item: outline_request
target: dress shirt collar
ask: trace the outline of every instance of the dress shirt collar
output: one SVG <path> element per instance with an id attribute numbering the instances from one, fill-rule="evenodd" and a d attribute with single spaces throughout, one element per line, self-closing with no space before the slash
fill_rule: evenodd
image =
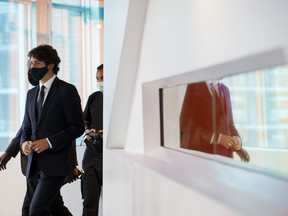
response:
<path id="1" fill-rule="evenodd" d="M 44 84 L 45 88 L 45 92 L 46 90 L 48 92 L 50 89 L 52 84 L 56 77 L 55 73 L 52 77 L 43 84 L 40 82 L 39 83 L 39 87 L 41 90 L 41 88 Z"/>
<path id="2" fill-rule="evenodd" d="M 214 88 L 214 92 L 216 89 L 217 94 L 219 94 L 219 88 L 222 84 L 221 80 L 219 79 L 213 79 L 215 80 L 210 80 L 206 81 L 207 86 L 211 94 L 212 94 L 212 85 Z"/>
<path id="3" fill-rule="evenodd" d="M 215 89 L 218 89 L 218 86 L 222 86 L 220 85 L 222 84 L 220 79 L 213 79 L 215 80 L 210 80 L 206 81 L 206 83 L 209 89 L 210 89 L 211 83 L 213 85 Z"/>
<path id="4" fill-rule="evenodd" d="M 43 103 L 44 103 L 46 99 L 50 89 L 54 80 L 55 80 L 56 76 L 55 73 L 52 77 L 43 84 L 40 82 L 39 83 L 39 93 L 42 86 L 45 86 L 44 91 L 44 98 Z M 39 94 L 38 97 L 39 99 Z"/>

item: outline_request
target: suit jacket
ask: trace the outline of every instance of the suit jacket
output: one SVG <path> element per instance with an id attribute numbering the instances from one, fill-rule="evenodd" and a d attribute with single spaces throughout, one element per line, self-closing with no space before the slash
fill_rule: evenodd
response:
<path id="1" fill-rule="evenodd" d="M 206 82 L 201 82 L 199 83 L 189 84 L 187 87 L 184 99 L 180 116 L 180 127 L 181 147 L 184 148 L 200 151 L 212 154 L 217 154 L 229 157 L 233 157 L 233 153 L 231 149 L 226 148 L 220 144 L 216 145 L 219 135 L 222 134 L 232 136 L 239 136 L 238 132 L 234 124 L 229 90 L 223 83 L 220 88 L 222 95 L 212 97 Z"/>
<path id="2" fill-rule="evenodd" d="M 21 170 L 23 175 L 26 175 L 26 170 L 28 157 L 21 151 L 20 150 L 20 141 L 22 129 L 20 128 L 17 133 L 15 137 L 13 138 L 8 146 L 5 151 L 6 153 L 15 158 L 20 151 L 20 158 Z M 74 146 L 74 154 L 73 161 L 75 168 L 78 164 L 76 149 L 76 143 L 72 146 Z"/>
<path id="3" fill-rule="evenodd" d="M 27 92 L 26 105 L 21 137 L 21 144 L 29 140 L 34 141 L 45 138 L 48 138 L 52 146 L 52 147 L 39 154 L 34 152 L 28 156 L 26 175 L 28 177 L 31 170 L 31 165 L 37 161 L 37 163 L 41 171 L 43 171 L 45 175 L 49 177 L 58 176 L 65 176 L 73 174 L 73 150 L 75 147 L 75 139 L 82 135 L 84 131 L 84 124 L 80 98 L 75 86 L 65 82 L 56 77 L 52 84 L 43 106 L 40 118 L 36 123 L 36 104 L 39 86 L 34 87 Z"/>

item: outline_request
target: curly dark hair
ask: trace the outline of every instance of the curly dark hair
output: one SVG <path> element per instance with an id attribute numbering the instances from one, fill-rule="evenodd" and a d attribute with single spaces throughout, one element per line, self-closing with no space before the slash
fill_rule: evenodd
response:
<path id="1" fill-rule="evenodd" d="M 97 69 L 98 70 L 103 70 L 103 64 L 102 64 L 98 66 Z"/>
<path id="2" fill-rule="evenodd" d="M 29 57 L 32 57 L 40 61 L 46 62 L 45 63 L 46 65 L 53 64 L 54 64 L 53 70 L 54 74 L 57 74 L 59 70 L 59 64 L 61 61 L 60 57 L 58 55 L 57 51 L 52 46 L 44 44 L 45 45 L 40 45 L 35 48 L 32 49 L 28 54 Z"/>

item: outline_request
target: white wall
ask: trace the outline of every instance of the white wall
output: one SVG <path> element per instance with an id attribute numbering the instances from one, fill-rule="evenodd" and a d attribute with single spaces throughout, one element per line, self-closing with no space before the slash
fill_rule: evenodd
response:
<path id="1" fill-rule="evenodd" d="M 105 55 L 105 103 L 104 120 L 105 138 L 108 148 L 104 152 L 104 210 L 104 216 L 123 215 L 129 216 L 164 215 L 285 215 L 288 211 L 283 201 L 288 198 L 282 191 L 288 191 L 287 180 L 279 179 L 243 165 L 237 161 L 230 163 L 221 158 L 216 157 L 216 161 L 199 153 L 194 157 L 159 147 L 159 123 L 157 87 L 170 85 L 179 82 L 197 81 L 212 76 L 242 72 L 243 68 L 250 69 L 265 64 L 262 58 L 257 58 L 258 54 L 280 49 L 281 54 L 275 58 L 284 57 L 277 63 L 283 63 L 287 53 L 288 37 L 288 2 L 284 0 L 217 0 L 152 0 L 120 1 L 105 0 L 105 36 L 104 45 Z M 236 60 L 236 67 L 226 67 L 224 71 L 208 69 Z M 177 79 L 174 75 L 189 74 L 189 80 Z M 255 62 L 249 62 L 249 56 L 256 56 Z M 166 79 L 174 77 L 159 83 L 152 83 L 156 80 Z M 248 61 L 240 61 L 248 56 Z"/>

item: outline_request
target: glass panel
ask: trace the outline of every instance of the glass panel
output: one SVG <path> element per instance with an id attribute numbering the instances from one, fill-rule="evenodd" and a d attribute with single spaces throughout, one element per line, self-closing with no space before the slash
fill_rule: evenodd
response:
<path id="1" fill-rule="evenodd" d="M 24 107 L 27 88 L 29 87 L 26 79 L 26 62 L 27 50 L 31 47 L 32 41 L 36 34 L 32 27 L 36 23 L 31 21 L 31 19 L 35 13 L 35 7 L 32 3 L 6 2 L 0 1 L 0 62 L 1 66 L 0 79 L 0 151 L 4 150 L 9 143 L 9 142 L 15 135 L 20 126 L 24 110 L 20 107 Z"/>
<path id="2" fill-rule="evenodd" d="M 91 1 L 52 1 L 52 41 L 53 47 L 55 47 L 61 59 L 59 77 L 64 80 L 75 85 L 81 97 L 82 107 L 84 108 L 88 97 L 96 86 L 96 78 L 95 80 L 97 66 L 103 63 L 103 50 L 102 46 L 103 40 L 103 3 L 95 0 Z M 82 137 L 77 139 L 77 144 L 80 145 Z"/>
<path id="3" fill-rule="evenodd" d="M 104 29 L 103 20 L 103 1 L 91 0 L 78 0 L 70 1 L 58 0 L 52 2 L 52 9 L 48 11 L 48 15 L 51 12 L 52 21 L 48 19 L 42 19 L 47 21 L 42 25 L 47 25 L 52 27 L 52 37 L 44 37 L 51 39 L 50 43 L 56 48 L 61 59 L 59 77 L 64 80 L 73 84 L 77 87 L 84 106 L 89 95 L 93 92 L 96 87 L 96 78 L 95 80 L 96 67 L 103 62 L 103 33 Z M 4 151 L 12 138 L 14 137 L 20 126 L 24 113 L 26 94 L 29 87 L 26 74 L 27 72 L 26 64 L 28 52 L 38 44 L 40 40 L 40 36 L 36 34 L 37 30 L 36 19 L 36 9 L 35 1 L 14 1 L 0 0 L 0 62 L 1 66 L 0 79 L 0 151 Z M 50 32 L 46 33 L 50 36 Z"/>
<path id="4" fill-rule="evenodd" d="M 87 101 L 85 100 L 91 92 L 93 87 L 96 86 L 96 79 L 94 79 L 97 66 L 103 63 L 103 50 L 102 46 L 103 30 L 103 7 L 101 2 L 95 0 L 93 1 L 53 1 L 52 6 L 52 44 L 57 50 L 61 59 L 59 77 L 62 79 L 75 85 L 82 97 L 82 104 Z"/>
<path id="5" fill-rule="evenodd" d="M 61 60 L 59 75 L 62 79 L 68 82 L 72 83 L 77 86 L 80 91 L 81 88 L 81 74 L 83 73 L 82 68 L 82 35 L 81 31 L 82 27 L 82 12 L 80 7 L 76 10 L 70 10 L 70 8 L 60 7 L 53 7 L 52 26 L 52 30 L 53 32 L 52 37 L 52 41 L 53 45 L 57 50 Z"/>
<path id="6" fill-rule="evenodd" d="M 77 6 L 77 7 L 81 6 L 81 4 L 82 0 L 71 0 L 67 1 L 63 0 L 52 0 L 53 4 L 59 4 L 64 5 L 62 4 L 73 6 Z"/>
<path id="7" fill-rule="evenodd" d="M 223 156 L 245 161 L 258 166 L 281 175 L 288 175 L 288 113 L 287 109 L 288 105 L 288 66 L 286 65 L 226 77 L 216 80 L 188 84 L 162 89 L 162 95 L 162 144 L 166 147 L 190 153 L 201 152 L 208 153 L 216 157 Z M 238 145 L 242 143 L 242 148 Z"/>

